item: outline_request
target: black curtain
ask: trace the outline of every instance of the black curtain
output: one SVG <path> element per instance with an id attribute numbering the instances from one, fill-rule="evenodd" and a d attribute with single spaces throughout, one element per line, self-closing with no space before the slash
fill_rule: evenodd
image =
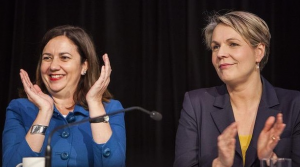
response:
<path id="1" fill-rule="evenodd" d="M 186 91 L 203 87 L 209 87 L 221 84 L 211 64 L 211 53 L 204 46 L 202 30 L 206 22 L 206 16 L 216 11 L 223 13 L 230 10 L 245 10 L 256 14 L 264 19 L 268 23 L 272 35 L 271 44 L 271 52 L 269 61 L 262 73 L 273 85 L 289 89 L 300 90 L 298 80 L 300 73 L 299 63 L 300 59 L 299 50 L 299 0 L 290 1 L 258 0 L 110 0 L 33 0 L 29 1 L 23 0 L 1 0 L 0 5 L 0 75 L 1 81 L 0 86 L 1 94 L 0 98 L 1 120 L 1 130 L 5 119 L 5 110 L 10 100 L 17 98 L 17 89 L 22 87 L 19 75 L 20 67 L 29 72 L 30 78 L 34 80 L 38 54 L 38 48 L 42 37 L 47 30 L 59 25 L 69 24 L 82 27 L 91 35 L 96 46 L 99 57 L 104 53 L 108 53 L 110 58 L 113 71 L 109 88 L 116 99 L 121 101 L 124 107 L 141 106 L 150 110 L 155 110 L 163 114 L 163 121 L 157 122 L 152 120 L 146 115 L 137 111 L 126 113 L 125 117 L 127 136 L 127 167 L 134 167 L 161 167 L 172 166 L 174 155 L 175 138 L 183 97 Z"/>

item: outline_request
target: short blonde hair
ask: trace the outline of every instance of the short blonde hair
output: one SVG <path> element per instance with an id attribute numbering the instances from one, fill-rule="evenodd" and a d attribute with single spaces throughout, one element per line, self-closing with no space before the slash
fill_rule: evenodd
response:
<path id="1" fill-rule="evenodd" d="M 248 12 L 240 11 L 233 11 L 220 16 L 218 13 L 217 13 L 209 17 L 209 20 L 207 25 L 204 29 L 205 40 L 206 46 L 210 49 L 211 49 L 211 45 L 212 35 L 214 30 L 217 25 L 221 23 L 231 27 L 232 28 L 244 38 L 244 40 L 254 47 L 258 46 L 260 44 L 264 44 L 265 46 L 265 54 L 263 58 L 259 64 L 260 68 L 261 71 L 265 65 L 266 65 L 270 51 L 270 44 L 271 34 L 270 34 L 268 26 L 265 21 L 256 15 Z"/>

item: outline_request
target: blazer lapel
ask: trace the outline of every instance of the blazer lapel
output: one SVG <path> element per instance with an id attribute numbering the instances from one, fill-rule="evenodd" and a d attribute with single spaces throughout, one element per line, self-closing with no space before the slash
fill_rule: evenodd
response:
<path id="1" fill-rule="evenodd" d="M 221 134 L 229 125 L 235 121 L 232 109 L 230 102 L 229 93 L 228 95 L 227 89 L 225 85 L 221 85 L 223 86 L 217 87 L 218 94 L 215 99 L 214 103 L 214 107 L 217 109 L 211 112 L 212 119 L 213 119 L 220 133 Z M 236 136 L 236 145 L 235 149 L 238 154 L 242 157 L 242 153 L 241 150 L 238 136 Z"/>
<path id="2" fill-rule="evenodd" d="M 277 109 L 271 108 L 279 104 L 279 102 L 275 91 L 272 85 L 262 77 L 263 89 L 263 91 L 262 95 L 257 114 L 255 124 L 253 131 L 252 138 L 246 153 L 246 158 L 245 167 L 249 167 L 253 165 L 253 164 L 257 158 L 257 143 L 259 135 L 265 124 L 265 121 L 271 116 L 275 116 L 281 111 L 275 110 Z"/>

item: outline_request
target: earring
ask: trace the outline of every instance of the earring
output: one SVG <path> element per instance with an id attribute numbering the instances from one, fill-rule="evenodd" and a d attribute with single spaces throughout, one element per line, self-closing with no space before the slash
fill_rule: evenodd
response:
<path id="1" fill-rule="evenodd" d="M 259 62 L 256 63 L 256 68 L 259 69 L 260 67 L 259 66 Z"/>
<path id="2" fill-rule="evenodd" d="M 82 75 L 85 75 L 86 74 L 86 70 L 85 69 L 82 73 Z"/>

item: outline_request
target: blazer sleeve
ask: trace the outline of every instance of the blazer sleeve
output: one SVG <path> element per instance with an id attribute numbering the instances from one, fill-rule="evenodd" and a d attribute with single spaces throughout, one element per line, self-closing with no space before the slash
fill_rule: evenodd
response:
<path id="1" fill-rule="evenodd" d="M 277 92 L 276 92 L 280 102 L 280 106 L 278 108 L 279 111 L 282 112 L 283 116 L 283 121 L 286 125 L 286 126 L 283 132 L 280 137 L 281 138 L 274 150 L 278 157 L 287 158 L 291 158 L 292 160 L 292 166 L 296 167 L 300 166 L 300 92 L 296 91 L 287 90 L 276 88 Z"/>
<path id="2" fill-rule="evenodd" d="M 96 167 L 125 167 L 126 147 L 126 135 L 125 128 L 124 113 L 120 113 L 115 115 L 111 116 L 109 121 L 112 131 L 112 135 L 108 141 L 104 144 L 98 144 L 94 142 L 94 146 L 93 148 L 95 164 L 93 165 Z M 120 102 L 116 100 L 111 100 L 110 104 L 106 105 L 105 108 L 107 113 L 123 109 L 123 108 Z"/>
<path id="3" fill-rule="evenodd" d="M 188 91 L 185 95 L 182 108 L 178 127 L 176 136 L 175 149 L 175 156 L 174 167 L 189 167 L 198 166 L 198 141 L 198 137 L 197 124 L 195 110 L 194 110 Z"/>
<path id="4" fill-rule="evenodd" d="M 296 121 L 296 125 L 295 123 L 294 130 L 292 136 L 292 155 L 293 165 L 291 166 L 300 166 L 300 112 L 298 109 L 298 115 Z"/>
<path id="5" fill-rule="evenodd" d="M 12 100 L 8 106 L 6 110 L 6 117 L 5 124 L 2 136 L 2 163 L 3 167 L 9 166 L 16 166 L 17 164 L 22 162 L 22 158 L 25 157 L 39 157 L 43 154 L 32 151 L 30 147 L 25 139 L 28 129 L 29 126 L 30 128 L 31 123 L 27 123 L 22 121 L 22 113 L 25 113 L 24 108 L 27 109 L 26 108 L 33 111 L 35 110 L 34 108 L 30 108 L 30 106 L 23 106 L 23 102 L 21 104 L 19 100 Z"/>

